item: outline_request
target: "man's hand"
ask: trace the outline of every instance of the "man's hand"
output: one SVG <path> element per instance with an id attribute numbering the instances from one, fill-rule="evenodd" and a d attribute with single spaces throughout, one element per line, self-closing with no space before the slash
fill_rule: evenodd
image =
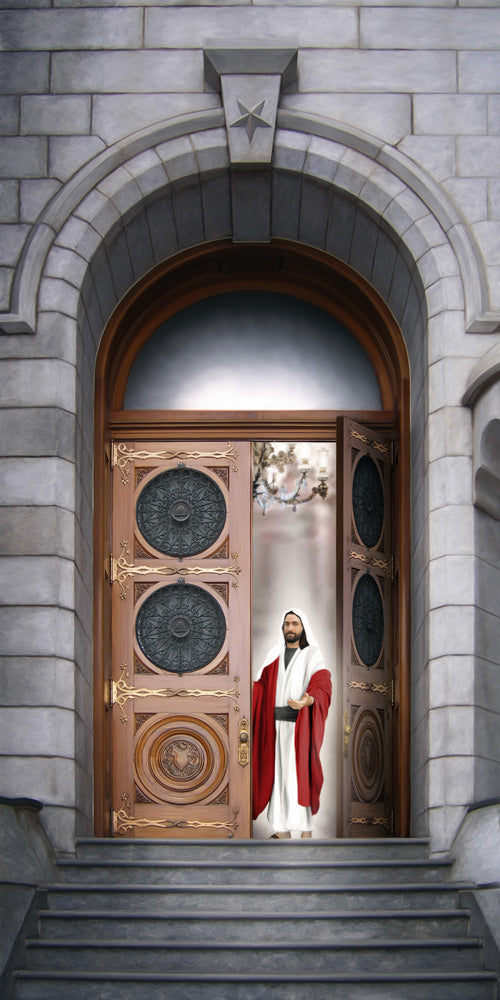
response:
<path id="1" fill-rule="evenodd" d="M 288 699 L 287 704 L 294 709 L 299 710 L 306 706 L 312 705 L 314 701 L 314 698 L 306 692 L 300 700 Z"/>

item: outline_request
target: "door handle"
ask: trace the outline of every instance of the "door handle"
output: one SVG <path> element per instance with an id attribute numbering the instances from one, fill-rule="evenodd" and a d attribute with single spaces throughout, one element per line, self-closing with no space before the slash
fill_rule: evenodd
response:
<path id="1" fill-rule="evenodd" d="M 238 763 L 244 767 L 249 763 L 249 744 L 250 740 L 249 727 L 249 723 L 246 718 L 242 718 L 239 723 L 238 755 Z"/>

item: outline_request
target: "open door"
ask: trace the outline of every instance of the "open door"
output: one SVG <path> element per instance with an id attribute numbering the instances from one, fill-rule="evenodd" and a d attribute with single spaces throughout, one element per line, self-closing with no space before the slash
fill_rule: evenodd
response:
<path id="1" fill-rule="evenodd" d="M 338 472 L 338 637 L 338 661 L 342 669 L 342 697 L 339 701 L 339 730 L 342 742 L 339 758 L 338 830 L 340 836 L 388 836 L 394 832 L 393 743 L 394 663 L 393 654 L 393 588 L 392 483 L 392 440 L 347 418 L 339 418 L 337 440 Z"/>
<path id="2" fill-rule="evenodd" d="M 112 663 L 111 667 L 112 829 L 113 836 L 247 838 L 250 834 L 250 567 L 251 467 L 249 442 L 112 442 L 113 503 L 111 577 Z"/>

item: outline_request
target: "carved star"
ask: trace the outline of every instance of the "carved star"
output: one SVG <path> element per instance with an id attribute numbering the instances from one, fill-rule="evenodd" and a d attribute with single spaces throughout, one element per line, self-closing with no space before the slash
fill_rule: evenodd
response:
<path id="1" fill-rule="evenodd" d="M 250 143 L 251 143 L 255 132 L 258 127 L 272 127 L 270 123 L 260 116 L 265 103 L 265 99 L 256 104 L 254 108 L 250 109 L 245 106 L 241 100 L 237 99 L 237 103 L 242 116 L 230 123 L 230 127 L 243 127 L 247 134 Z"/>

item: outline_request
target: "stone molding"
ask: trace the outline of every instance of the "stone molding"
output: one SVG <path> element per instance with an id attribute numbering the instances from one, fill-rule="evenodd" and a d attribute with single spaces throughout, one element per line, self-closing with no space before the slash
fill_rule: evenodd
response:
<path id="1" fill-rule="evenodd" d="M 316 174 L 319 181 L 331 180 L 334 189 L 338 187 L 341 173 L 345 179 L 340 186 L 353 197 L 361 197 L 371 214 L 382 214 L 378 205 L 398 202 L 398 195 L 390 199 L 387 192 L 395 188 L 416 198 L 415 206 L 405 205 L 405 216 L 398 225 L 397 214 L 388 222 L 397 240 L 408 246 L 410 256 L 417 259 L 409 241 L 409 231 L 413 223 L 418 226 L 424 214 L 431 216 L 426 249 L 448 245 L 456 261 L 456 273 L 464 293 L 468 332 L 492 332 L 500 327 L 500 313 L 489 311 L 488 294 L 483 261 L 469 230 L 442 189 L 410 159 L 386 144 L 378 142 L 367 134 L 321 117 L 293 111 L 278 110 L 277 123 L 282 148 L 288 144 L 294 152 L 293 133 L 306 146 L 312 137 L 325 140 L 324 159 L 332 161 Z M 223 128 L 225 123 L 223 108 L 178 117 L 135 133 L 99 154 L 77 172 L 57 193 L 34 225 L 19 261 L 13 286 L 11 312 L 0 314 L 0 330 L 5 333 L 33 333 L 36 328 L 37 297 L 48 253 L 58 234 L 82 200 L 117 169 L 138 155 L 175 139 Z M 339 144 L 345 147 L 341 154 L 345 161 L 357 158 L 354 178 L 351 161 L 348 172 L 338 170 Z M 262 233 L 236 234 L 235 239 L 262 240 Z M 438 269 L 434 281 L 449 279 L 449 269 Z M 314 167 L 309 166 L 309 176 L 315 177 Z M 373 192 L 373 206 L 369 201 Z"/>

